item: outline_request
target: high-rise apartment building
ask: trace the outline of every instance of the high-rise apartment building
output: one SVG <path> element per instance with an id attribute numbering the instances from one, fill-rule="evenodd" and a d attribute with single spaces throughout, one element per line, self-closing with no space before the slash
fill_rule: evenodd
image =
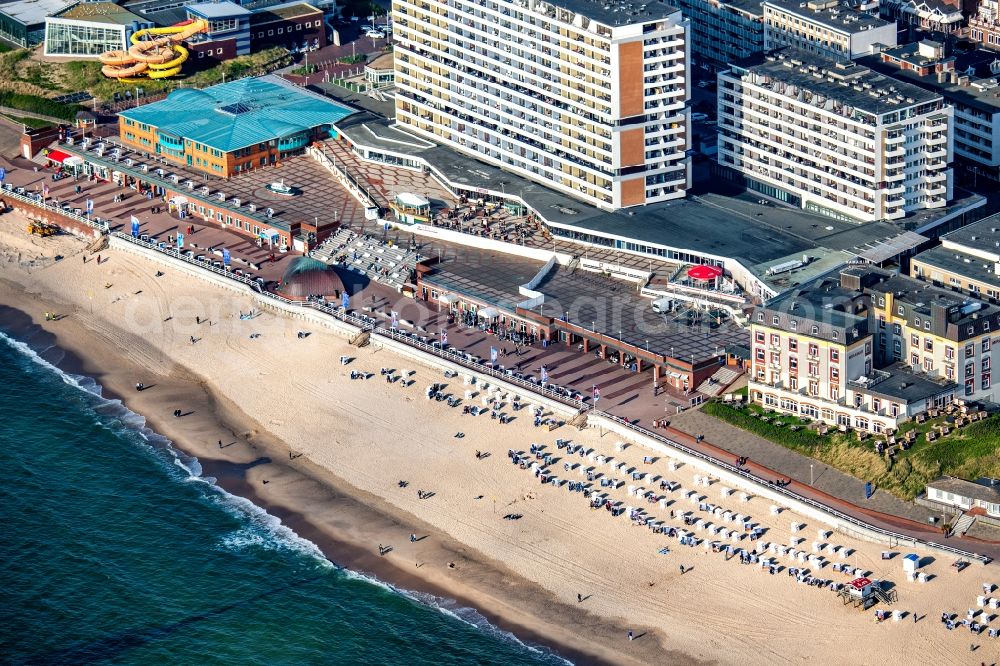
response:
<path id="1" fill-rule="evenodd" d="M 794 0 L 766 0 L 762 4 L 766 49 L 771 50 L 787 46 L 829 57 L 851 59 L 874 52 L 877 45 L 891 47 L 897 45 L 897 31 L 895 23 L 852 8 L 839 0 L 812 0 L 805 2 Z"/>
<path id="2" fill-rule="evenodd" d="M 718 105 L 719 128 L 718 161 L 742 184 L 761 193 L 823 215 L 856 222 L 903 218 L 910 211 L 945 207 L 952 196 L 952 111 L 940 95 L 876 73 L 851 61 L 836 61 L 791 50 L 764 58 L 756 64 L 739 65 L 719 74 Z"/>
<path id="3" fill-rule="evenodd" d="M 481 160 L 496 165 L 609 210 L 684 197 L 689 182 L 689 119 L 685 105 L 689 95 L 688 21 L 671 5 L 627 0 L 566 0 L 560 4 L 531 0 L 394 0 L 392 7 L 395 39 L 396 121 L 406 129 Z"/>
<path id="4" fill-rule="evenodd" d="M 674 3 L 690 21 L 691 52 L 694 63 L 715 69 L 728 67 L 729 63 L 746 58 L 765 51 L 763 17 L 760 0 L 675 0 Z"/>

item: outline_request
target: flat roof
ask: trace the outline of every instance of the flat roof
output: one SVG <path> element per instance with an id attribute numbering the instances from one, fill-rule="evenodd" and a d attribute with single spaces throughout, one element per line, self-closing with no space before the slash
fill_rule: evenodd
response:
<path id="1" fill-rule="evenodd" d="M 1000 253 L 1000 212 L 962 227 L 940 237 L 944 240 L 974 248 L 986 249 L 990 252 Z"/>
<path id="2" fill-rule="evenodd" d="M 960 387 L 956 384 L 942 378 L 932 377 L 924 373 L 914 373 L 906 364 L 899 362 L 882 369 L 879 373 L 884 373 L 881 378 L 871 382 L 869 386 L 862 388 L 856 383 L 852 382 L 850 387 L 854 391 L 901 401 L 907 405 L 923 401 L 950 391 L 958 391 Z"/>
<path id="3" fill-rule="evenodd" d="M 994 271 L 994 262 L 988 262 L 982 258 L 956 250 L 939 246 L 920 253 L 913 257 L 911 261 L 919 261 L 946 272 L 956 274 L 978 282 L 989 284 L 1000 290 L 1000 276 Z M 929 280 L 931 275 L 924 278 Z"/>
<path id="4" fill-rule="evenodd" d="M 959 85 L 950 81 L 942 83 L 937 80 L 937 73 L 932 73 L 926 76 L 921 76 L 914 70 L 905 70 L 891 62 L 885 62 L 880 54 L 861 57 L 856 61 L 871 69 L 937 93 L 949 100 L 990 114 L 1000 114 L 1000 78 L 996 77 L 970 78 L 969 85 Z M 1000 59 L 1000 55 L 994 54 L 994 59 Z"/>
<path id="5" fill-rule="evenodd" d="M 206 19 L 215 19 L 228 18 L 252 14 L 249 10 L 236 3 L 226 0 L 218 2 L 210 2 L 188 5 L 186 9 L 196 15 Z"/>
<path id="6" fill-rule="evenodd" d="M 67 0 L 20 0 L 0 5 L 0 13 L 4 14 L 25 26 L 42 25 L 47 17 L 63 9 L 71 3 Z"/>
<path id="7" fill-rule="evenodd" d="M 228 152 L 274 139 L 292 135 L 322 125 L 332 125 L 355 111 L 327 98 L 295 86 L 274 75 L 248 78 L 203 89 L 184 88 L 172 91 L 166 99 L 121 112 L 119 116 L 156 127 L 162 132 L 194 141 L 222 151 Z"/>
<path id="8" fill-rule="evenodd" d="M 732 74 L 740 77 L 744 71 L 760 77 L 755 84 L 771 90 L 779 82 L 822 97 L 838 101 L 844 105 L 878 115 L 934 101 L 939 95 L 916 85 L 883 74 L 850 61 L 841 61 L 792 48 L 786 48 L 771 53 L 750 58 L 732 67 Z M 857 86 L 865 88 L 856 91 Z"/>
<path id="9" fill-rule="evenodd" d="M 252 12 L 251 21 L 252 24 L 266 23 L 274 19 L 287 19 L 321 13 L 321 10 L 305 2 L 292 2 L 256 9 Z"/>
<path id="10" fill-rule="evenodd" d="M 942 476 L 927 484 L 927 487 L 945 491 L 963 497 L 982 500 L 992 503 L 1000 503 L 1000 486 L 987 485 L 990 480 L 984 479 L 979 482 L 974 482 L 949 476 Z"/>
<path id="11" fill-rule="evenodd" d="M 818 7 L 826 7 L 827 3 L 802 2 L 798 0 L 767 0 L 761 4 L 765 7 L 771 7 L 796 16 L 805 18 L 809 21 L 841 32 L 855 33 L 882 27 L 896 23 L 884 20 L 874 15 L 859 11 L 844 3 L 839 3 L 831 7 L 822 9 Z"/>
<path id="12" fill-rule="evenodd" d="M 150 22 L 111 2 L 79 2 L 53 14 L 52 17 L 97 23 L 120 25 L 129 25 L 134 22 L 147 23 Z"/>
<path id="13" fill-rule="evenodd" d="M 642 23 L 666 18 L 681 11 L 663 0 L 559 0 L 559 2 L 548 2 L 536 4 L 536 11 L 540 11 L 539 7 L 543 4 L 556 8 L 560 8 L 609 26 L 615 27 Z"/>

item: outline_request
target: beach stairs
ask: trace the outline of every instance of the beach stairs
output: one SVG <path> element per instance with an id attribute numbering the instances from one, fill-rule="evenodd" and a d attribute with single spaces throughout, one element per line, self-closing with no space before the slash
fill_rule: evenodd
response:
<path id="1" fill-rule="evenodd" d="M 361 330 L 348 342 L 353 346 L 360 348 L 367 346 L 370 342 L 370 331 L 366 330 Z"/>
<path id="2" fill-rule="evenodd" d="M 577 414 L 568 421 L 567 425 L 574 427 L 581 431 L 587 428 L 588 418 L 588 414 L 587 410 L 580 410 Z"/>
<path id="3" fill-rule="evenodd" d="M 580 260 L 579 256 L 574 256 L 571 260 L 566 266 L 566 269 L 569 275 L 573 275 L 576 271 L 580 264 Z"/>
<path id="4" fill-rule="evenodd" d="M 88 254 L 94 254 L 106 250 L 108 246 L 108 237 L 102 234 L 102 235 L 90 242 L 86 247 L 85 252 Z"/>
<path id="5" fill-rule="evenodd" d="M 896 589 L 884 590 L 878 585 L 873 585 L 872 589 L 874 595 L 878 600 L 887 605 L 890 605 L 894 603 L 898 600 Z"/>
<path id="6" fill-rule="evenodd" d="M 721 366 L 713 375 L 704 381 L 697 387 L 696 391 L 704 394 L 710 397 L 716 397 L 724 392 L 743 372 L 737 369 L 726 366 Z"/>
<path id="7" fill-rule="evenodd" d="M 974 514 L 968 513 L 964 513 L 954 525 L 951 532 L 951 536 L 962 536 L 970 529 L 976 520 L 977 516 Z"/>

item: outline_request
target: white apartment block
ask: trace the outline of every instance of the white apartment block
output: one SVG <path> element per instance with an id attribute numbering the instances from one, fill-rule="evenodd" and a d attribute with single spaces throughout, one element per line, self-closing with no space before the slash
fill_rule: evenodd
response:
<path id="1" fill-rule="evenodd" d="M 952 110 L 939 94 L 887 77 L 848 61 L 839 62 L 791 50 L 764 58 L 759 65 L 735 66 L 719 74 L 718 105 L 719 130 L 718 163 L 735 171 L 735 178 L 755 191 L 823 215 L 854 222 L 902 219 L 908 212 L 945 207 L 952 196 Z"/>
<path id="2" fill-rule="evenodd" d="M 535 0 L 394 0 L 392 6 L 395 40 L 396 120 L 402 128 L 608 210 L 685 197 L 691 164 L 685 154 L 689 144 L 689 55 L 688 24 L 679 10 L 662 3 L 645 4 L 628 0 L 567 0 L 561 5 Z"/>
<path id="3" fill-rule="evenodd" d="M 811 0 L 807 2 L 794 0 L 766 0 L 762 4 L 765 33 L 765 48 L 769 50 L 785 47 L 791 47 L 819 55 L 840 59 L 851 59 L 878 51 L 877 46 L 893 47 L 897 45 L 897 30 L 895 21 L 888 21 L 852 8 L 838 0 Z"/>

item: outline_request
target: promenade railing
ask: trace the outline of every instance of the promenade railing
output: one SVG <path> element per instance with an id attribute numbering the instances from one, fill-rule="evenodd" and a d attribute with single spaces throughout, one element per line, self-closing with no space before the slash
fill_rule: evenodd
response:
<path id="1" fill-rule="evenodd" d="M 38 207 L 44 210 L 70 219 L 98 230 L 104 233 L 108 231 L 107 222 L 98 218 L 87 217 L 76 213 L 74 208 L 62 203 L 56 204 L 50 199 L 41 194 L 27 191 L 23 193 L 17 192 L 15 186 L 9 183 L 3 183 L 3 196 L 12 199 Z"/>
<path id="2" fill-rule="evenodd" d="M 826 504 L 803 495 L 783 486 L 768 484 L 769 490 L 833 516 L 864 531 L 873 532 L 899 542 L 913 544 L 922 543 L 944 552 L 950 553 L 958 557 L 988 563 L 992 559 L 972 552 L 878 527 L 849 515 Z M 743 469 L 657 433 L 635 425 L 624 418 L 594 409 L 589 413 L 606 418 L 639 435 L 652 439 L 742 478 L 755 484 L 768 483 L 766 480 Z"/>
<path id="3" fill-rule="evenodd" d="M 591 404 L 491 367 L 486 363 L 472 361 L 455 348 L 431 344 L 402 332 L 375 324 L 371 318 L 362 318 L 348 313 L 341 307 L 318 301 L 297 301 L 264 290 L 260 282 L 211 265 L 210 262 L 185 255 L 172 248 L 165 248 L 120 232 L 112 232 L 114 237 L 157 252 L 248 286 L 263 298 L 282 303 L 293 308 L 310 309 L 335 318 L 371 335 L 391 339 L 473 371 L 519 387 L 577 410 L 589 410 L 589 414 L 610 420 L 638 436 L 653 440 L 743 479 L 754 485 L 766 484 L 770 491 L 825 513 L 864 532 L 876 533 L 899 543 L 923 544 L 963 559 L 987 563 L 992 559 L 966 550 L 878 527 L 847 514 L 827 504 L 808 497 L 782 486 L 771 484 L 766 480 L 743 469 L 655 432 L 636 425 L 623 418 L 598 409 Z"/>

